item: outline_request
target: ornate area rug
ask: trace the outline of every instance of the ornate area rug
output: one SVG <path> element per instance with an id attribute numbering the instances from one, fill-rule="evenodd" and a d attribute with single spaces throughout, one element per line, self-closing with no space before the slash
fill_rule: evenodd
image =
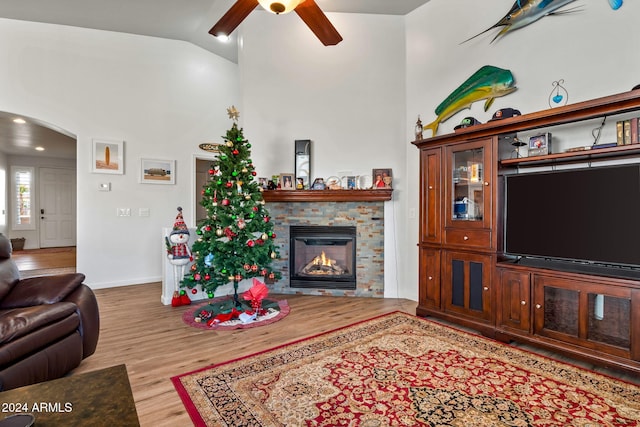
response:
<path id="1" fill-rule="evenodd" d="M 171 378 L 195 425 L 200 426 L 531 426 L 640 426 L 640 387 L 515 348 L 404 313 L 396 312 L 247 357 Z"/>

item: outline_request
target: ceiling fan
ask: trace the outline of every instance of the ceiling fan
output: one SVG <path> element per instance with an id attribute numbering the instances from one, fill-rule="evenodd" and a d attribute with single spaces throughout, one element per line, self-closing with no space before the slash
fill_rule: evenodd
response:
<path id="1" fill-rule="evenodd" d="M 287 13 L 294 10 L 311 30 L 325 46 L 334 45 L 338 44 L 343 39 L 314 0 L 282 0 L 278 1 L 266 0 L 237 0 L 236 2 L 208 32 L 217 37 L 223 35 L 227 36 L 260 4 L 266 10 L 276 14 Z"/>

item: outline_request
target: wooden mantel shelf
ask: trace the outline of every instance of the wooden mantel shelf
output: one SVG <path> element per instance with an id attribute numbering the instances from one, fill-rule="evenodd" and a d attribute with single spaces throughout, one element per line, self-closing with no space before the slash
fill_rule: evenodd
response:
<path id="1" fill-rule="evenodd" d="M 372 189 L 370 190 L 267 190 L 262 193 L 263 197 L 266 202 L 366 202 L 387 201 L 392 199 L 392 189 Z"/>

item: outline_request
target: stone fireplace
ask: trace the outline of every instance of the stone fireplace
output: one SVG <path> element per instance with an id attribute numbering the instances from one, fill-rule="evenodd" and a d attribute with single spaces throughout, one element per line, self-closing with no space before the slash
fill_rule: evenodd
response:
<path id="1" fill-rule="evenodd" d="M 318 226 L 310 225 L 302 226 L 290 225 L 289 260 L 290 286 L 294 288 L 349 289 L 356 289 L 356 226 Z"/>
<path id="2" fill-rule="evenodd" d="M 271 266 L 281 273 L 283 278 L 269 285 L 270 292 L 277 294 L 329 295 L 338 296 L 384 297 L 384 202 L 391 200 L 392 190 L 271 190 L 263 193 L 267 209 L 274 224 L 275 240 L 280 256 Z M 347 259 L 339 260 L 343 255 L 337 256 L 333 251 L 339 247 L 347 252 L 350 244 L 340 240 L 319 245 L 309 235 L 306 242 L 297 241 L 298 245 L 321 247 L 303 250 L 320 249 L 320 254 L 302 254 L 305 261 L 300 261 L 300 256 L 294 253 L 292 261 L 291 246 L 297 244 L 290 232 L 298 227 L 308 228 L 325 227 L 337 229 L 345 227 L 352 229 L 354 234 L 353 245 L 353 266 L 355 278 L 352 282 L 333 280 L 338 278 L 342 279 L 345 274 L 337 274 L 326 280 L 314 279 L 316 283 L 300 283 L 298 271 L 303 263 L 313 270 L 313 259 L 325 252 L 325 257 L 335 261 L 337 271 L 349 269 L 341 263 L 350 264 L 351 260 Z"/>

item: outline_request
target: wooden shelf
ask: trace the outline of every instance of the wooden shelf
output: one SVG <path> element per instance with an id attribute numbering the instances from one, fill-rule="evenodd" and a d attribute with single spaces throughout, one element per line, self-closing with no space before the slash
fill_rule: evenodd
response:
<path id="1" fill-rule="evenodd" d="M 373 189 L 371 190 L 267 190 L 263 192 L 263 199 L 267 202 L 366 202 L 387 201 L 392 199 L 392 189 Z"/>
<path id="2" fill-rule="evenodd" d="M 595 159 L 627 156 L 640 154 L 640 144 L 628 145 L 580 151 L 560 153 L 545 155 L 501 160 L 500 164 L 504 166 L 515 165 L 529 165 L 559 162 L 583 161 L 589 159 Z"/>
<path id="3" fill-rule="evenodd" d="M 460 129 L 452 133 L 440 135 L 425 139 L 411 142 L 419 148 L 426 148 L 433 145 L 437 145 L 453 141 L 459 141 L 462 137 L 467 140 L 510 133 L 544 127 L 564 124 L 638 110 L 640 103 L 640 90 L 634 90 L 596 99 L 544 110 L 515 117 L 492 121 L 482 124 Z"/>

